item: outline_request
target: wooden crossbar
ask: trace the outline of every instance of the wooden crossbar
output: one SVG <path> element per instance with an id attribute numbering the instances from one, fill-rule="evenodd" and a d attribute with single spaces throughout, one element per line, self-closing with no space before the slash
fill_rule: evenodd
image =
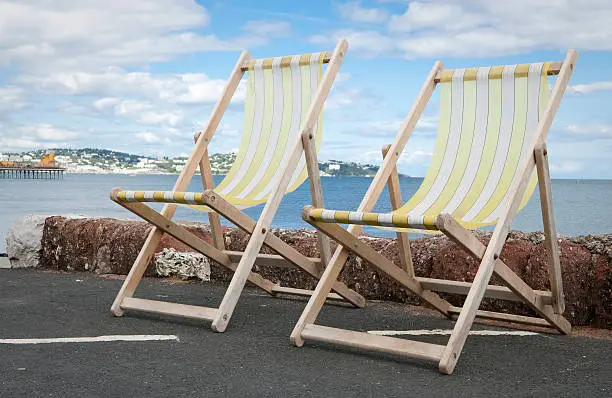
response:
<path id="1" fill-rule="evenodd" d="M 121 308 L 125 310 L 131 310 L 166 315 L 177 316 L 208 321 L 212 321 L 215 317 L 217 313 L 217 309 L 208 307 L 188 305 L 154 300 L 143 299 L 131 297 L 125 297 L 121 304 Z"/>
<path id="2" fill-rule="evenodd" d="M 294 266 L 290 261 L 279 255 L 275 254 L 271 254 L 259 253 L 256 258 L 256 264 L 271 266 L 281 268 L 286 268 Z M 230 260 L 235 263 L 239 262 L 244 254 L 239 251 L 224 250 L 223 253 L 229 256 Z M 306 257 L 307 260 L 318 266 L 322 261 L 318 258 L 310 257 Z"/>
<path id="3" fill-rule="evenodd" d="M 416 277 L 416 279 L 420 282 L 424 289 L 435 291 L 455 294 L 466 295 L 472 286 L 471 282 L 454 281 L 441 279 L 432 278 Z M 484 297 L 499 299 L 510 301 L 522 301 L 522 298 L 518 296 L 511 290 L 504 286 L 492 285 L 488 285 L 486 292 Z M 538 300 L 544 305 L 548 305 L 552 303 L 552 293 L 548 291 L 534 290 L 535 295 L 539 296 Z"/>
<path id="4" fill-rule="evenodd" d="M 242 71 L 247 71 L 249 68 L 253 63 L 258 61 L 260 59 L 251 59 L 253 60 L 248 60 L 243 63 L 241 67 Z M 323 63 L 325 64 L 330 62 L 332 58 L 333 52 L 329 51 L 323 53 Z M 264 63 L 263 66 L 264 69 L 268 69 L 271 68 L 271 62 L 270 64 Z M 296 54 L 301 56 L 304 55 L 311 55 L 309 54 Z M 289 58 L 294 56 L 286 56 L 282 58 Z"/>
<path id="5" fill-rule="evenodd" d="M 273 288 L 273 292 L 283 294 L 287 294 L 299 296 L 311 296 L 313 292 L 312 290 L 293 288 L 276 285 Z M 327 297 L 328 299 L 337 300 L 344 300 L 343 297 L 335 293 L 330 293 Z"/>
<path id="6" fill-rule="evenodd" d="M 551 62 L 548 69 L 547 74 L 550 76 L 558 75 L 560 73 L 563 62 L 561 61 L 557 61 L 555 62 Z M 441 81 L 443 71 L 444 72 L 450 72 L 455 71 L 452 69 L 445 69 L 445 70 L 438 72 L 438 73 L 435 77 L 435 82 L 438 83 Z"/>
<path id="7" fill-rule="evenodd" d="M 550 323 L 544 319 L 535 317 L 525 316 L 505 313 L 488 311 L 478 310 L 476 314 L 477 318 L 510 322 L 543 327 L 551 328 L 552 327 Z M 461 313 L 462 308 L 460 307 L 451 306 L 449 311 L 455 315 L 457 315 Z"/>
<path id="8" fill-rule="evenodd" d="M 306 339 L 336 344 L 381 352 L 434 361 L 439 361 L 446 346 L 416 341 L 385 336 L 375 335 L 354 331 L 312 324 L 307 324 L 302 333 L 302 337 Z"/>

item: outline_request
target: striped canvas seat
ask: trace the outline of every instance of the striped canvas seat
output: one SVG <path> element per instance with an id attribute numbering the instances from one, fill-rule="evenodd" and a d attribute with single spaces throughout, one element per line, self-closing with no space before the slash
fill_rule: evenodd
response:
<path id="1" fill-rule="evenodd" d="M 229 172 L 214 190 L 238 208 L 245 208 L 266 202 L 273 188 L 283 172 L 281 166 L 286 159 L 293 142 L 299 138 L 299 133 L 321 80 L 325 52 L 301 55 L 253 60 L 249 62 L 243 131 L 237 157 Z M 184 204 L 201 211 L 209 211 L 208 207 L 202 205 L 201 193 L 162 191 L 123 191 L 118 194 L 119 201 L 132 202 L 159 202 Z M 286 192 L 291 192 L 301 185 L 308 177 L 303 153 Z M 314 129 L 317 150 L 320 148 L 321 138 L 322 113 Z"/>
<path id="2" fill-rule="evenodd" d="M 440 109 L 437 138 L 433 157 L 428 171 L 420 187 L 408 202 L 392 213 L 386 214 L 346 212 L 318 209 L 312 212 L 311 218 L 325 221 L 402 228 L 436 230 L 435 217 L 441 214 L 451 214 L 463 227 L 472 228 L 495 224 L 505 209 L 512 180 L 517 179 L 518 165 L 523 157 L 534 155 L 526 152 L 541 116 L 546 109 L 549 96 L 547 72 L 550 63 L 535 63 L 518 65 L 449 70 L 443 72 L 440 81 Z M 527 203 L 537 183 L 537 174 L 534 170 L 519 209 Z"/>

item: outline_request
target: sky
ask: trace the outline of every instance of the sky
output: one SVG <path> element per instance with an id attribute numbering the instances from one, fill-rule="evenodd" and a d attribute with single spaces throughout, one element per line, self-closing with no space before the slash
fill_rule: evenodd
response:
<path id="1" fill-rule="evenodd" d="M 612 0 L 515 0 L 511 1 L 467 0 L 278 1 L 100 0 L 0 0 L 0 153 L 57 147 L 110 149 L 150 156 L 186 156 L 191 150 L 193 133 L 204 126 L 242 49 L 247 49 L 257 58 L 332 50 L 339 38 L 349 39 L 349 49 L 325 108 L 321 160 L 335 159 L 380 164 L 380 146 L 391 143 L 435 60 L 442 60 L 446 68 L 484 66 L 562 60 L 568 48 L 578 49 L 580 59 L 549 135 L 550 170 L 554 178 L 612 178 L 612 77 L 608 73 L 612 65 Z M 437 119 L 437 93 L 429 104 L 400 161 L 399 172 L 414 176 L 424 176 L 433 152 Z M 225 153 L 238 148 L 243 116 L 244 80 L 232 101 L 211 144 L 210 153 Z"/>

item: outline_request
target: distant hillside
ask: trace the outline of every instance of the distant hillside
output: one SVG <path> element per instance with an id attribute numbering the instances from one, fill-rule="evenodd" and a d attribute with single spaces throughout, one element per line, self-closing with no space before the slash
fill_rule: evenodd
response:
<path id="1" fill-rule="evenodd" d="M 337 160 L 331 160 L 327 162 L 319 162 L 319 168 L 324 175 L 335 176 L 364 176 L 371 177 L 375 175 L 379 167 L 375 165 L 367 164 L 360 164 L 352 162 L 345 162 Z"/>
<path id="2" fill-rule="evenodd" d="M 50 149 L 55 152 L 57 161 L 62 167 L 66 167 L 68 172 L 79 173 L 101 173 L 142 174 L 179 173 L 183 168 L 188 158 L 184 157 L 171 158 L 167 157 L 156 158 L 103 149 L 84 148 L 80 149 L 59 149 Z M 361 164 L 336 160 L 319 163 L 322 176 L 375 176 L 379 166 L 368 164 Z M 210 160 L 213 174 L 227 174 L 235 160 L 237 154 L 229 153 L 227 154 L 212 154 Z M 0 153 L 0 160 L 36 160 L 42 158 L 47 150 L 37 150 L 20 153 Z"/>

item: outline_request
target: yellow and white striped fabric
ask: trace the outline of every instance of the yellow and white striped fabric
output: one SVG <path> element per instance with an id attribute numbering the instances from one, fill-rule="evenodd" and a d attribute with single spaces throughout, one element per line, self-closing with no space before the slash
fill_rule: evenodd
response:
<path id="1" fill-rule="evenodd" d="M 117 199 L 122 202 L 154 202 L 173 203 L 189 205 L 205 205 L 202 199 L 203 193 L 189 192 L 157 191 L 121 191 L 117 193 Z"/>
<path id="2" fill-rule="evenodd" d="M 246 208 L 265 202 L 282 174 L 288 171 L 280 168 L 296 140 L 300 139 L 299 133 L 305 121 L 311 103 L 314 99 L 322 76 L 322 66 L 326 52 L 253 60 L 249 61 L 243 132 L 236 160 L 228 173 L 222 181 L 214 190 L 238 208 Z M 124 191 L 117 196 L 122 201 L 158 202 L 187 204 L 200 211 L 211 211 L 206 207 L 197 201 L 198 193 Z M 291 192 L 301 185 L 307 178 L 307 171 L 303 154 L 296 169 L 291 171 L 293 175 L 287 192 Z M 314 132 L 317 152 L 321 143 L 322 113 L 315 126 Z"/>
<path id="3" fill-rule="evenodd" d="M 329 210 L 317 208 L 312 210 L 309 215 L 312 218 L 319 221 L 340 223 L 349 224 L 355 224 L 407 229 L 415 229 L 436 230 L 436 217 L 430 216 L 415 216 L 407 214 L 393 213 L 378 213 L 358 212 Z"/>
<path id="4" fill-rule="evenodd" d="M 449 70 L 443 72 L 440 81 L 440 109 L 437 138 L 433 157 L 428 171 L 419 189 L 406 204 L 391 214 L 396 215 L 406 215 L 410 225 L 377 223 L 381 226 L 422 229 L 417 226 L 427 224 L 420 221 L 434 218 L 443 213 L 450 214 L 465 227 L 472 228 L 495 224 L 505 208 L 511 183 L 515 179 L 519 163 L 526 156 L 533 156 L 527 150 L 541 116 L 547 107 L 549 94 L 548 83 L 548 62 L 507 66 Z M 537 176 L 534 170 L 519 209 L 527 203 L 537 183 Z"/>

